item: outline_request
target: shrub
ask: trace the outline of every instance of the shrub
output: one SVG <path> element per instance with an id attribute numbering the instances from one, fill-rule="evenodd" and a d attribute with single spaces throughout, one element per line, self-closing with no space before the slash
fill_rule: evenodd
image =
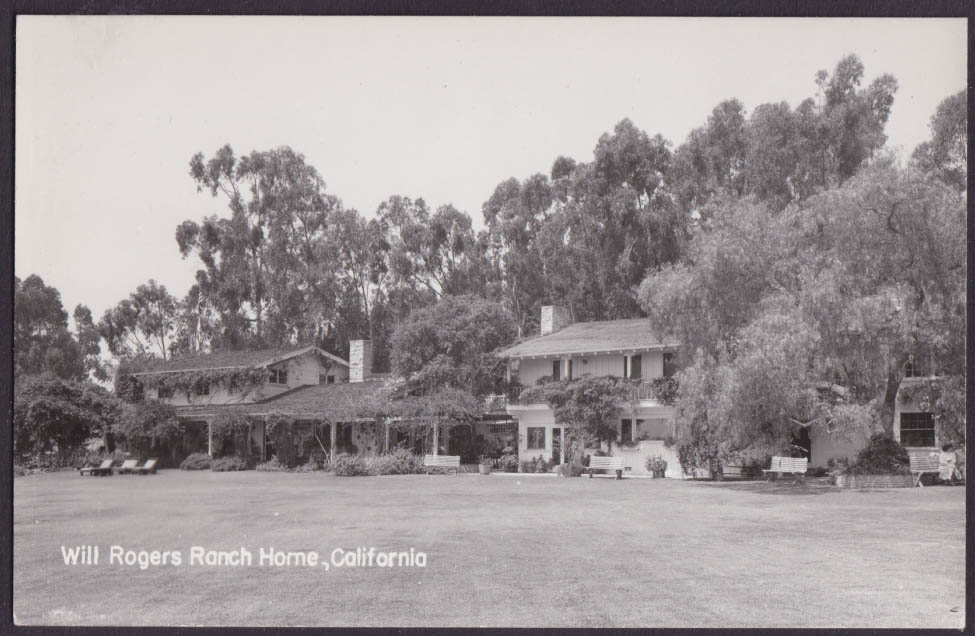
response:
<path id="1" fill-rule="evenodd" d="M 882 433 L 878 433 L 872 436 L 865 447 L 858 454 L 855 460 L 849 467 L 848 472 L 864 474 L 894 474 L 910 472 L 908 452 L 900 443 Z"/>
<path id="2" fill-rule="evenodd" d="M 320 452 L 316 453 L 312 453 L 305 464 L 298 466 L 296 470 L 299 472 L 315 472 L 325 470 L 328 468 L 328 462 L 326 457 L 323 453 Z"/>
<path id="3" fill-rule="evenodd" d="M 564 477 L 577 477 L 581 475 L 583 471 L 583 467 L 581 463 L 577 462 L 569 462 L 564 464 L 560 464 L 558 467 L 559 474 Z"/>
<path id="4" fill-rule="evenodd" d="M 283 463 L 279 461 L 276 456 L 266 462 L 258 464 L 255 468 L 257 471 L 268 472 L 292 472 L 293 469 L 291 469 Z"/>
<path id="5" fill-rule="evenodd" d="M 180 465 L 180 470 L 205 470 L 210 469 L 212 460 L 207 454 L 201 453 L 193 453 L 186 458 Z"/>
<path id="6" fill-rule="evenodd" d="M 244 471 L 249 469 L 248 463 L 242 458 L 235 456 L 226 456 L 215 459 L 211 462 L 211 471 L 216 472 Z"/>
<path id="7" fill-rule="evenodd" d="M 502 453 L 498 461 L 498 468 L 503 471 L 508 472 L 517 472 L 519 465 L 517 453 L 517 449 L 510 445 L 502 448 Z"/>
<path id="8" fill-rule="evenodd" d="M 330 465 L 331 469 L 336 476 L 356 476 L 369 474 L 366 462 L 358 456 L 342 453 L 335 456 Z"/>
<path id="9" fill-rule="evenodd" d="M 366 466 L 369 475 L 417 474 L 424 472 L 423 460 L 404 448 L 396 448 L 387 454 L 367 459 Z"/>
<path id="10" fill-rule="evenodd" d="M 661 456 L 653 456 L 646 459 L 646 469 L 652 473 L 653 473 L 654 477 L 660 478 L 664 477 L 668 464 Z"/>
<path id="11" fill-rule="evenodd" d="M 521 462 L 520 466 L 523 473 L 546 473 L 551 471 L 553 464 L 547 461 L 540 455 L 540 456 L 530 459 Z"/>

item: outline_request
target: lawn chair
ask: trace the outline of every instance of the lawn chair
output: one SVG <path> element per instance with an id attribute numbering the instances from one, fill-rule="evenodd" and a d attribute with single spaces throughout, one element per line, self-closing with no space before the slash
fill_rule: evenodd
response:
<path id="1" fill-rule="evenodd" d="M 84 476 L 87 471 L 92 476 L 109 476 L 113 474 L 112 466 L 115 461 L 112 459 L 106 459 L 97 467 L 84 467 L 79 469 L 80 473 L 80 476 Z"/>
<path id="2" fill-rule="evenodd" d="M 129 459 L 124 461 L 122 465 L 117 469 L 119 474 L 133 473 L 138 467 L 137 465 L 139 460 L 135 459 Z"/>
<path id="3" fill-rule="evenodd" d="M 146 462 L 143 466 L 134 468 L 134 471 L 141 475 L 151 474 L 155 474 L 157 471 L 157 467 L 158 459 L 153 458 L 146 461 Z"/>

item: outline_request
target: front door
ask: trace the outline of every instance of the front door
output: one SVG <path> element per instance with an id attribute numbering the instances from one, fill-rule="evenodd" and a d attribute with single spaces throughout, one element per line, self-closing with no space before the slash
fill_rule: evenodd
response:
<path id="1" fill-rule="evenodd" d="M 552 428 L 552 463 L 556 464 L 561 463 L 561 428 Z"/>

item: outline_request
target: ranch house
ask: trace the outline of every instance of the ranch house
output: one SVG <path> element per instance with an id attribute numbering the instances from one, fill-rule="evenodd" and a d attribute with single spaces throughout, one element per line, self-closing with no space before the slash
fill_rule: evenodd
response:
<path id="1" fill-rule="evenodd" d="M 531 387 L 541 378 L 572 379 L 585 375 L 622 377 L 636 380 L 631 399 L 627 400 L 617 424 L 619 445 L 613 448 L 613 455 L 623 455 L 633 474 L 646 474 L 646 458 L 658 455 L 667 460 L 667 477 L 682 477 L 675 449 L 666 445 L 665 440 L 674 436 L 673 420 L 674 410 L 661 390 L 661 380 L 670 378 L 676 370 L 676 354 L 678 343 L 660 339 L 652 332 L 645 318 L 573 323 L 565 309 L 557 306 L 542 306 L 540 335 L 517 344 L 498 354 L 507 360 L 508 381 Z M 506 410 L 517 422 L 519 459 L 541 456 L 548 461 L 560 461 L 564 433 L 556 422 L 551 408 L 546 403 L 525 403 L 517 396 L 508 396 Z M 602 449 L 607 450 L 608 442 L 600 442 Z"/>

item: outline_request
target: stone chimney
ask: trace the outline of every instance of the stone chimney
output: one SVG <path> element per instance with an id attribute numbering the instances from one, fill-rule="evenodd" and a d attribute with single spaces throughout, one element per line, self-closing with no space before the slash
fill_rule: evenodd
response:
<path id="1" fill-rule="evenodd" d="M 558 331 L 572 323 L 569 312 L 566 308 L 559 306 L 541 306 L 540 335 L 547 335 Z"/>
<path id="2" fill-rule="evenodd" d="M 370 340 L 352 340 L 350 344 L 349 363 L 350 367 L 349 374 L 349 382 L 362 382 L 371 376 L 372 370 L 372 349 Z"/>

